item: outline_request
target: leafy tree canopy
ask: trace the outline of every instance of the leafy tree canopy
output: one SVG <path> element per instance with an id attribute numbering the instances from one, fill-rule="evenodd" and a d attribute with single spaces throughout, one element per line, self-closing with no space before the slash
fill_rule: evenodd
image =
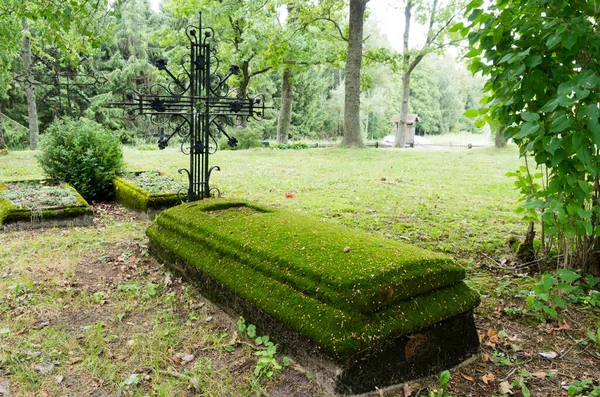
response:
<path id="1" fill-rule="evenodd" d="M 517 143 L 523 156 L 532 155 L 536 164 L 547 167 L 548 179 L 539 189 L 532 183 L 527 184 L 527 208 L 541 210 L 546 232 L 553 235 L 561 235 L 569 239 L 577 237 L 586 240 L 587 254 L 578 247 L 575 251 L 576 257 L 566 256 L 586 268 L 592 259 L 588 252 L 599 234 L 600 204 L 598 200 L 600 192 L 600 63 L 597 56 L 600 45 L 598 20 L 600 9 L 596 3 L 580 0 L 498 0 L 487 9 L 483 9 L 484 0 L 473 0 L 468 6 L 468 22 L 453 27 L 468 37 L 471 47 L 467 55 L 472 59 L 472 72 L 481 73 L 489 78 L 485 86 L 486 95 L 482 100 L 488 107 L 480 112 L 488 122 L 505 126 L 505 135 Z"/>

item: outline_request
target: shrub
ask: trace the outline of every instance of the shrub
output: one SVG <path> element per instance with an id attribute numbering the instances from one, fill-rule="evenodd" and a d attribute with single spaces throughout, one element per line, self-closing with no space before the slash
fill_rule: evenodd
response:
<path id="1" fill-rule="evenodd" d="M 274 149 L 289 150 L 294 150 L 307 149 L 310 147 L 307 143 L 301 142 L 292 142 L 294 143 L 282 144 L 277 144 L 277 143 L 270 146 Z"/>
<path id="2" fill-rule="evenodd" d="M 67 119 L 53 122 L 42 137 L 40 145 L 41 149 L 37 159 L 44 172 L 51 178 L 70 183 L 85 199 L 105 199 L 113 193 L 112 180 L 123 169 L 123 155 L 118 138 L 100 125 L 92 121 L 85 119 L 74 120 Z"/>
<path id="3" fill-rule="evenodd" d="M 254 129 L 247 128 L 243 130 L 232 130 L 228 132 L 230 136 L 234 136 L 237 140 L 237 145 L 234 147 L 230 147 L 227 142 L 227 138 L 223 136 L 219 141 L 219 148 L 222 150 L 243 150 L 247 149 L 263 147 L 260 132 Z"/>

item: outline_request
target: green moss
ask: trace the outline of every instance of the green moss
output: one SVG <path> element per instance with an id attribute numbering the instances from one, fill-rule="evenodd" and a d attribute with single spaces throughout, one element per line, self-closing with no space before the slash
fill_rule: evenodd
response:
<path id="1" fill-rule="evenodd" d="M 368 313 L 382 308 L 389 304 L 448 285 L 464 279 L 464 268 L 454 264 L 450 258 L 405 244 L 373 236 L 366 233 L 321 222 L 315 222 L 314 218 L 289 212 L 275 211 L 242 202 L 230 202 L 223 200 L 204 200 L 199 202 L 174 208 L 163 216 L 159 222 L 164 226 L 202 246 L 218 251 L 221 255 L 235 259 L 306 294 L 340 308 Z"/>
<path id="2" fill-rule="evenodd" d="M 222 200 L 205 200 L 170 209 L 160 215 L 147 232 L 153 244 L 193 266 L 281 322 L 310 339 L 328 353 L 337 357 L 347 357 L 390 337 L 403 335 L 466 311 L 478 304 L 479 296 L 461 281 L 465 273 L 445 257 L 359 232 L 288 212 L 271 210 L 242 202 L 229 202 Z M 348 253 L 344 252 L 345 245 L 352 247 Z"/>
<path id="3" fill-rule="evenodd" d="M 113 181 L 115 188 L 116 201 L 126 207 L 129 208 L 145 212 L 150 209 L 168 208 L 178 204 L 181 202 L 177 193 L 165 193 L 159 194 L 151 193 L 140 187 L 120 177 L 115 177 Z"/>
<path id="4" fill-rule="evenodd" d="M 66 183 L 62 183 L 63 188 L 71 190 L 76 198 L 77 203 L 65 206 L 45 208 L 40 211 L 33 212 L 29 209 L 15 206 L 12 202 L 4 198 L 0 198 L 0 225 L 5 224 L 24 221 L 29 222 L 34 218 L 38 218 L 44 220 L 49 220 L 68 219 L 86 215 L 91 215 L 92 211 L 86 200 L 72 187 Z M 8 189 L 5 184 L 0 183 L 0 191 Z M 14 181 L 17 182 L 26 182 L 24 181 Z M 28 180 L 27 182 L 36 182 Z"/>

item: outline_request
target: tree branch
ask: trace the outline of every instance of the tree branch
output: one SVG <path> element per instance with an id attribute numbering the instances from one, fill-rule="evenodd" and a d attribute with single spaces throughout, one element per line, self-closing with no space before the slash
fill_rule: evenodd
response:
<path id="1" fill-rule="evenodd" d="M 324 20 L 330 22 L 331 22 L 338 31 L 341 38 L 343 40 L 347 42 L 348 42 L 348 38 L 345 36 L 344 35 L 338 23 L 334 20 L 328 17 L 320 17 L 318 18 L 317 18 L 313 21 Z"/>
<path id="2" fill-rule="evenodd" d="M 265 73 L 272 69 L 272 67 L 270 66 L 263 69 L 253 72 L 249 74 L 249 77 L 253 77 L 259 74 Z"/>

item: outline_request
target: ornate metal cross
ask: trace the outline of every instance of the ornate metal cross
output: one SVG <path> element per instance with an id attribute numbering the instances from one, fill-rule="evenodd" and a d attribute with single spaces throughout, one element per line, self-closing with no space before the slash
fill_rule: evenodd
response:
<path id="1" fill-rule="evenodd" d="M 217 189 L 210 187 L 209 180 L 213 170 L 221 170 L 218 166 L 209 167 L 209 156 L 218 150 L 217 137 L 223 134 L 228 140 L 228 144 L 233 147 L 237 145 L 237 139 L 227 134 L 224 126 L 232 123 L 232 116 L 238 120 L 254 118 L 259 120 L 263 118 L 266 107 L 262 96 L 249 97 L 240 95 L 238 90 L 229 88 L 226 82 L 229 77 L 239 73 L 239 66 L 232 65 L 225 76 L 220 75 L 217 70 L 210 70 L 214 63 L 218 69 L 219 62 L 211 45 L 214 38 L 213 28 L 202 26 L 202 17 L 200 12 L 198 26 L 188 26 L 186 32 L 189 42 L 189 54 L 182 57 L 181 62 L 184 72 L 176 77 L 167 67 L 167 60 L 161 59 L 155 60 L 155 66 L 166 73 L 171 81 L 167 84 L 156 84 L 150 88 L 149 93 L 139 93 L 133 90 L 126 91 L 123 101 L 110 104 L 123 107 L 131 120 L 139 116 L 149 117 L 152 122 L 160 127 L 158 147 L 163 150 L 175 135 L 182 137 L 181 151 L 190 157 L 189 169 L 180 169 L 179 172 L 186 172 L 189 182 L 187 193 L 188 202 L 210 197 L 212 191 Z M 165 128 L 171 131 L 165 135 Z"/>

